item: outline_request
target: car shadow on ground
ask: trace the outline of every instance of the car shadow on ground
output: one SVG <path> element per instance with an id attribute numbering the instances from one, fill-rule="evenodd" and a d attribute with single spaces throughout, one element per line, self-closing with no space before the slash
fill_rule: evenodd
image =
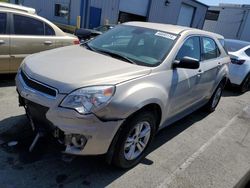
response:
<path id="1" fill-rule="evenodd" d="M 11 117 L 0 121 L 0 125 L 6 130 L 0 130 L 0 143 L 2 143 L 0 147 L 6 155 L 6 161 L 0 161 L 0 165 L 7 165 L 7 168 L 12 168 L 10 169 L 25 171 L 26 175 L 37 179 L 40 174 L 45 174 L 49 171 L 57 171 L 54 175 L 50 176 L 50 182 L 55 186 L 71 185 L 75 187 L 82 186 L 105 187 L 130 170 L 124 170 L 118 169 L 105 163 L 105 156 L 100 156 L 94 157 L 90 156 L 80 157 L 75 157 L 71 162 L 65 162 L 62 158 L 61 152 L 62 146 L 50 137 L 45 137 L 40 140 L 32 153 L 28 153 L 28 149 L 35 136 L 32 131 L 25 115 Z M 149 149 L 149 154 L 176 136 L 195 123 L 201 120 L 209 114 L 205 112 L 197 111 L 160 131 L 156 136 L 153 143 Z M 144 165 L 151 165 L 155 162 L 146 157 L 141 163 Z M 35 174 L 32 165 L 40 164 L 42 164 Z M 12 143 L 17 140 L 18 144 L 14 146 L 9 146 L 8 144 Z M 39 178 L 44 178 L 41 175 Z M 21 181 L 20 179 L 15 181 Z"/>
<path id="2" fill-rule="evenodd" d="M 0 87 L 4 87 L 15 86 L 15 75 L 17 74 L 5 74 L 1 75 L 0 73 Z"/>
<path id="3" fill-rule="evenodd" d="M 245 93 L 240 92 L 240 88 L 237 86 L 230 86 L 232 85 L 228 86 L 224 89 L 222 96 L 223 97 L 232 97 L 236 96 L 235 97 L 243 95 Z M 250 91 L 249 89 L 248 93 Z"/>

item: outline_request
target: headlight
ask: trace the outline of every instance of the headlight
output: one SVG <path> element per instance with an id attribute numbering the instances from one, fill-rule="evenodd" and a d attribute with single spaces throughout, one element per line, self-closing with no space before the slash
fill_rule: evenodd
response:
<path id="1" fill-rule="evenodd" d="M 62 107 L 74 109 L 80 113 L 83 114 L 87 114 L 92 112 L 100 108 L 109 103 L 115 91 L 115 87 L 113 86 L 94 86 L 92 87 L 88 87 L 79 89 L 71 93 L 64 99 L 60 105 Z"/>

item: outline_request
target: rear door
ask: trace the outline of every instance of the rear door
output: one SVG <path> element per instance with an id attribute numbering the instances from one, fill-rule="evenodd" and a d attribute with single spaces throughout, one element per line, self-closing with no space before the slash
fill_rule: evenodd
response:
<path id="1" fill-rule="evenodd" d="M 202 61 L 200 62 L 199 75 L 199 82 L 196 93 L 199 95 L 200 100 L 207 98 L 211 96 L 211 92 L 213 91 L 217 75 L 221 67 L 224 58 L 220 58 L 220 51 L 216 43 L 212 38 L 208 37 L 201 37 L 202 57 L 201 55 Z"/>
<path id="2" fill-rule="evenodd" d="M 7 22 L 8 18 L 8 14 L 4 12 L 0 12 L 0 73 L 8 73 L 10 69 L 10 55 L 9 40 L 9 36 L 8 32 L 9 32 L 8 28 L 8 24 Z"/>
<path id="3" fill-rule="evenodd" d="M 18 14 L 12 14 L 12 20 L 10 40 L 10 54 L 11 58 L 10 63 L 10 69 L 12 72 L 16 72 L 20 64 L 25 57 L 31 54 L 55 48 L 55 38 L 54 36 L 55 34 L 52 28 L 42 21 L 36 18 L 34 18 L 30 16 Z"/>

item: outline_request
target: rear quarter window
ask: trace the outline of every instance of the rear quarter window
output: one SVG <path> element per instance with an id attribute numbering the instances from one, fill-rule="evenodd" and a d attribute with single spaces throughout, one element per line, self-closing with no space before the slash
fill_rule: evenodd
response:
<path id="1" fill-rule="evenodd" d="M 225 40 L 223 39 L 218 39 L 223 48 L 228 55 L 228 51 L 226 47 Z"/>
<path id="2" fill-rule="evenodd" d="M 45 22 L 45 35 L 50 36 L 54 36 L 55 34 L 55 33 L 54 29 L 47 24 Z"/>

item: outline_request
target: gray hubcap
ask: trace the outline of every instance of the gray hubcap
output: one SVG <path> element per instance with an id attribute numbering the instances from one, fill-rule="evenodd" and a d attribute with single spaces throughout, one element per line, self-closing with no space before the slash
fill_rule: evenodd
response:
<path id="1" fill-rule="evenodd" d="M 222 89 L 223 88 L 219 87 L 216 92 L 214 96 L 212 104 L 212 108 L 214 108 L 218 103 L 221 96 L 222 90 Z"/>
<path id="2" fill-rule="evenodd" d="M 144 121 L 139 123 L 130 131 L 129 135 L 126 140 L 124 148 L 124 153 L 126 160 L 133 160 L 135 159 L 143 152 L 147 145 L 151 134 L 151 128 L 149 123 L 150 122 Z"/>

